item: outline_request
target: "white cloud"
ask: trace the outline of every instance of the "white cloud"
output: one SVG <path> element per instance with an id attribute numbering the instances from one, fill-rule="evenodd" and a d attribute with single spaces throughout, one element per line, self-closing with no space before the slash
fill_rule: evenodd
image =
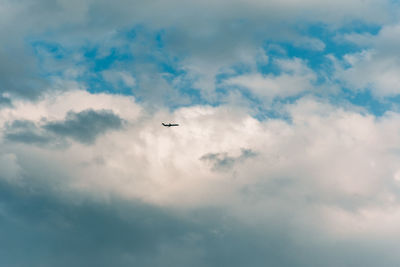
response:
<path id="1" fill-rule="evenodd" d="M 305 91 L 309 91 L 315 89 L 313 84 L 316 80 L 316 74 L 311 69 L 306 66 L 305 62 L 299 59 L 295 59 L 291 60 L 275 60 L 276 64 L 283 73 L 276 75 L 273 74 L 263 75 L 259 73 L 251 73 L 233 77 L 226 80 L 223 82 L 228 86 L 236 86 L 248 88 L 251 92 L 260 97 L 271 100 L 276 97 L 286 97 L 295 96 Z"/>
<path id="2" fill-rule="evenodd" d="M 102 74 L 105 80 L 113 84 L 114 88 L 115 86 L 118 91 L 119 84 L 117 83 L 122 82 L 125 86 L 129 87 L 133 87 L 136 85 L 136 81 L 134 77 L 129 73 L 125 71 L 119 71 L 109 70 L 105 70 L 107 71 L 103 71 Z"/>
<path id="3" fill-rule="evenodd" d="M 337 79 L 344 82 L 349 89 L 358 90 L 370 90 L 375 96 L 380 97 L 394 96 L 400 94 L 400 80 L 398 74 L 400 70 L 399 46 L 400 42 L 399 35 L 400 29 L 400 25 L 387 25 L 382 28 L 377 35 L 372 35 L 368 33 L 364 34 L 348 34 L 343 36 L 342 39 L 356 44 L 364 48 L 361 52 L 347 54 L 343 57 L 343 61 L 334 60 L 336 67 L 336 71 L 335 75 Z"/>
<path id="4" fill-rule="evenodd" d="M 4 108 L 0 111 L 0 124 L 3 125 L 8 121 L 19 120 L 26 120 L 38 122 L 44 119 L 47 120 L 60 120 L 64 118 L 69 111 L 77 113 L 88 109 L 101 110 L 111 110 L 117 115 L 124 119 L 131 121 L 137 119 L 141 111 L 141 108 L 135 104 L 133 97 L 105 94 L 92 94 L 86 91 L 72 89 L 65 92 L 59 92 L 55 94 L 46 94 L 41 101 L 35 102 L 24 100 L 15 100 L 12 107 Z"/>
<path id="5" fill-rule="evenodd" d="M 263 211 L 258 220 L 264 221 L 280 212 L 294 213 L 310 223 L 317 218 L 328 218 L 334 226 L 336 212 L 325 214 L 328 209 L 341 210 L 360 224 L 358 211 L 387 213 L 386 204 L 398 208 L 397 183 L 396 176 L 400 167 L 398 149 L 400 138 L 396 133 L 400 124 L 400 114 L 390 113 L 379 119 L 347 109 L 340 108 L 312 99 L 304 98 L 294 104 L 283 106 L 293 122 L 274 119 L 260 122 L 235 107 L 210 107 L 202 106 L 183 108 L 172 113 L 161 111 L 153 115 L 140 114 L 138 105 L 125 96 L 94 95 L 77 91 L 54 97 L 48 97 L 34 108 L 17 104 L 15 110 L 2 110 L 2 122 L 24 119 L 36 121 L 63 117 L 68 110 L 97 109 L 110 109 L 129 122 L 124 129 L 102 135 L 93 146 L 72 142 L 70 147 L 61 150 L 14 144 L 3 139 L 3 148 L 16 159 L 24 172 L 44 180 L 45 174 L 36 173 L 50 164 L 53 168 L 52 172 L 59 173 L 63 179 L 57 182 L 63 184 L 63 191 L 76 191 L 102 198 L 115 194 L 131 199 L 139 198 L 146 202 L 174 207 L 189 208 L 213 205 L 226 207 L 233 214 L 244 221 Z M 160 126 L 163 121 L 179 122 L 180 126 L 176 128 L 167 128 Z M 211 164 L 201 158 L 211 154 L 219 155 L 218 160 Z M 223 164 L 225 159 L 229 161 L 229 168 L 214 169 L 212 164 Z M 254 156 L 244 159 L 243 149 L 250 151 Z M 369 219 L 365 223 L 367 233 L 369 228 Z M 290 202 L 296 202 L 292 208 Z"/>
<path id="6" fill-rule="evenodd" d="M 283 105 L 281 111 L 289 116 L 290 120 L 274 119 L 259 121 L 251 117 L 242 109 L 231 106 L 195 106 L 177 109 L 173 112 L 161 110 L 153 114 L 147 113 L 129 97 L 101 94 L 92 94 L 82 91 L 69 91 L 55 95 L 48 95 L 35 105 L 16 100 L 14 109 L 1 109 L 0 114 L 3 133 L 6 122 L 17 120 L 29 120 L 38 123 L 42 120 L 61 120 L 69 110 L 104 109 L 110 110 L 128 122 L 122 129 L 99 136 L 92 145 L 71 141 L 69 146 L 58 148 L 14 142 L 3 138 L 1 143 L 0 170 L 7 181 L 29 181 L 30 186 L 44 184 L 59 196 L 75 203 L 78 199 L 89 198 L 106 203 L 116 197 L 131 201 L 137 200 L 184 213 L 208 207 L 224 210 L 224 214 L 261 234 L 270 232 L 274 225 L 278 225 L 300 242 L 305 241 L 305 232 L 319 237 L 311 241 L 323 246 L 332 242 L 350 241 L 358 244 L 367 240 L 378 240 L 387 246 L 398 233 L 396 226 L 400 221 L 399 212 L 398 178 L 400 157 L 400 114 L 391 112 L 379 118 L 369 114 L 361 114 L 355 109 L 338 107 L 317 99 L 303 97 L 295 103 Z M 178 122 L 180 127 L 168 128 L 161 126 L 161 122 Z M 287 69 L 297 70 L 296 64 L 287 63 Z"/>
<path id="7" fill-rule="evenodd" d="M 324 50 L 326 46 L 324 42 L 319 39 L 315 38 L 305 37 L 300 37 L 296 40 L 294 40 L 294 45 L 306 49 L 318 51 L 322 51 Z"/>

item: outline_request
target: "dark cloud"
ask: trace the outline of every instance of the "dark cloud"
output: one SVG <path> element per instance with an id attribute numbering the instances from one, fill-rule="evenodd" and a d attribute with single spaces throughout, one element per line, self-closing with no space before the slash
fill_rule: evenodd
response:
<path id="1" fill-rule="evenodd" d="M 185 266 L 201 267 L 280 266 L 284 267 L 321 266 L 333 267 L 338 266 L 397 266 L 398 258 L 394 252 L 397 248 L 390 248 L 390 242 L 369 240 L 346 239 L 333 242 L 320 237 L 317 230 L 298 229 L 294 228 L 289 216 L 276 216 L 268 223 L 251 225 L 243 225 L 219 208 L 195 210 L 178 213 L 174 211 L 142 203 L 138 201 L 125 201 L 114 197 L 107 201 L 96 201 L 80 197 L 63 197 L 43 185 L 35 184 L 28 178 L 24 185 L 11 185 L 0 178 L 0 234 L 2 238 L 0 242 L 0 265 L 10 267 L 27 266 L 38 267 L 63 266 L 101 267 L 115 266 L 119 267 L 138 266 L 146 267 Z"/>
<path id="2" fill-rule="evenodd" d="M 10 107 L 12 106 L 12 102 L 10 98 L 6 97 L 0 95 L 0 108 L 3 107 Z"/>
<path id="3" fill-rule="evenodd" d="M 79 142 L 89 144 L 93 143 L 98 136 L 110 130 L 114 130 L 119 129 L 123 126 L 123 120 L 111 111 L 107 110 L 103 110 L 97 111 L 90 109 L 77 113 L 69 112 L 66 117 L 64 121 L 50 122 L 44 125 L 43 128 L 59 136 L 71 138 Z"/>
<path id="4" fill-rule="evenodd" d="M 8 185 L 2 182 L 0 186 L 0 201 L 2 208 L 0 215 L 1 234 L 6 242 L 0 242 L 1 257 L 0 262 L 2 266 L 68 266 L 72 263 L 76 266 L 130 266 L 138 261 L 147 258 L 151 259 L 163 242 L 176 242 L 187 233 L 195 230 L 194 226 L 178 219 L 159 209 L 138 203 L 118 203 L 118 201 L 107 203 L 82 202 L 73 204 L 59 199 L 42 189 L 29 190 L 25 188 Z"/>
<path id="5" fill-rule="evenodd" d="M 15 120 L 10 124 L 6 127 L 5 136 L 6 139 L 15 142 L 30 144 L 41 144 L 39 145 L 47 144 L 52 141 L 53 138 L 37 126 L 34 122 L 25 120 Z"/>
<path id="6" fill-rule="evenodd" d="M 203 155 L 200 159 L 200 160 L 210 162 L 212 165 L 214 170 L 227 170 L 231 168 L 237 163 L 242 162 L 249 158 L 254 157 L 258 155 L 250 149 L 241 149 L 241 153 L 238 157 L 229 156 L 228 153 L 210 153 Z"/>
<path id="7" fill-rule="evenodd" d="M 5 137 L 9 141 L 31 144 L 45 145 L 48 144 L 55 145 L 65 143 L 65 138 L 69 138 L 85 144 L 93 144 L 98 136 L 107 132 L 107 131 L 120 129 L 123 125 L 123 120 L 111 111 L 107 110 L 101 110 L 97 111 L 90 109 L 78 113 L 72 112 L 68 112 L 64 121 L 46 122 L 38 125 L 31 121 L 23 120 L 17 120 L 6 126 Z"/>
<path id="8" fill-rule="evenodd" d="M 44 187 L 31 184 L 27 187 L 13 186 L 0 180 L 0 202 L 2 208 L 0 214 L 0 232 L 5 242 L 0 242 L 0 263 L 5 266 L 70 266 L 72 261 L 77 266 L 240 266 L 250 260 L 250 266 L 263 266 L 261 259 L 266 257 L 261 251 L 251 252 L 252 248 L 245 248 L 250 243 L 256 246 L 259 241 L 253 242 L 254 234 L 247 236 L 242 233 L 236 233 L 239 229 L 233 223 L 229 226 L 237 229 L 224 230 L 225 219 L 218 212 L 202 211 L 183 216 L 160 208 L 134 201 L 128 202 L 115 199 L 99 203 L 87 200 L 73 202 L 56 197 Z M 260 259 L 252 259 L 253 255 Z M 237 255 L 241 250 L 242 256 Z"/>

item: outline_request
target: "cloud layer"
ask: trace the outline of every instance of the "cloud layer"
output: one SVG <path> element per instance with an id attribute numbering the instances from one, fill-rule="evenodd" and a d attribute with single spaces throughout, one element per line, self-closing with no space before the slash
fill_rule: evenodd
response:
<path id="1" fill-rule="evenodd" d="M 5 1 L 0 2 L 0 172 L 0 265 L 12 266 L 254 266 L 397 266 L 400 259 L 397 252 L 399 247 L 400 128 L 398 63 L 398 4 L 391 1 L 256 1 L 127 1 Z M 161 122 L 179 123 L 179 127 L 162 127 Z"/>
<path id="2" fill-rule="evenodd" d="M 161 111 L 152 115 L 136 115 L 125 127 L 98 137 L 90 145 L 72 136 L 68 147 L 47 148 L 38 142 L 10 143 L 5 138 L 2 145 L 1 168 L 5 226 L 18 232 L 18 227 L 29 227 L 17 235 L 16 245 L 27 235 L 32 235 L 33 240 L 40 239 L 41 245 L 24 259 L 35 262 L 35 257 L 44 258 L 45 267 L 54 264 L 59 257 L 48 255 L 49 245 L 57 241 L 66 258 L 83 264 L 106 266 L 110 261 L 120 266 L 139 264 L 144 266 L 185 265 L 204 266 L 281 264 L 285 266 L 318 266 L 329 260 L 328 266 L 336 266 L 351 261 L 368 266 L 374 266 L 396 248 L 392 246 L 397 236 L 399 155 L 397 150 L 400 114 L 390 113 L 381 118 L 359 114 L 357 110 L 338 108 L 319 99 L 305 98 L 282 107 L 292 120 L 273 119 L 262 122 L 231 106 L 181 108 L 172 113 Z M 30 128 L 32 123 L 40 123 L 53 114 L 44 108 L 38 121 L 15 120 L 13 126 Z M 168 117 L 180 122 L 180 129 L 160 128 L 159 122 Z M 22 262 L 15 256 L 16 250 L 8 246 L 7 250 L 11 250 L 4 259 L 16 266 Z M 71 112 L 66 111 L 65 125 L 79 114 L 90 114 L 94 111 Z M 119 114 L 120 118 L 129 118 L 128 114 L 119 111 L 117 106 L 108 106 L 111 111 L 103 114 Z M 394 254 L 385 261 L 387 266 L 393 266 L 398 259 Z M 44 100 L 42 107 L 57 107 L 62 105 Z M 91 255 L 104 249 L 105 260 Z M 306 257 L 318 247 L 319 257 Z M 109 102 L 117 102 L 111 94 L 105 98 Z M 61 253 L 56 246 L 50 250 L 57 255 Z M 11 220 L 17 220 L 21 226 L 12 226 Z M 136 109 L 137 104 L 130 101 L 130 109 Z M 3 109 L 3 117 L 12 114 Z M 87 99 L 99 97 L 95 95 L 86 95 Z"/>

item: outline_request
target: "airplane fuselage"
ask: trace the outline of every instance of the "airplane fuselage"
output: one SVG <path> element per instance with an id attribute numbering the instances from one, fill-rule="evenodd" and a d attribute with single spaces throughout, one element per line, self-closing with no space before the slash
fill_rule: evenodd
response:
<path id="1" fill-rule="evenodd" d="M 179 126 L 179 124 L 175 124 L 167 123 L 169 124 L 162 123 L 162 125 L 166 127 Z"/>

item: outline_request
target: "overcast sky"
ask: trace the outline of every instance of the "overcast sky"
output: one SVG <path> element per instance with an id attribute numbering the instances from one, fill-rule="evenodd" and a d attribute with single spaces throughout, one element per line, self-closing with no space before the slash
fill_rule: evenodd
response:
<path id="1" fill-rule="evenodd" d="M 125 0 L 0 0 L 0 265 L 10 267 L 110 267 L 187 267 L 263 267 L 268 266 L 291 267 L 353 267 L 400 266 L 400 66 L 400 3 L 395 0 L 216 0 L 212 1 L 152 0 L 147 1 Z M 162 123 L 179 123 L 179 127 L 163 128 Z"/>

